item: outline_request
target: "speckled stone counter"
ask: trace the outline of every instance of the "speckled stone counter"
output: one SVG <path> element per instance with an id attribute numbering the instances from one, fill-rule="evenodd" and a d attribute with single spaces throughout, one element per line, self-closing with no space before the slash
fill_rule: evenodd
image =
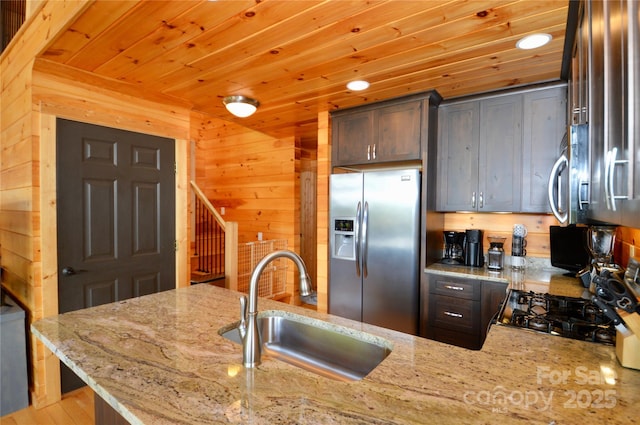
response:
<path id="1" fill-rule="evenodd" d="M 360 382 L 341 382 L 325 378 L 273 359 L 265 358 L 257 369 L 247 370 L 241 366 L 241 347 L 217 334 L 219 329 L 239 319 L 238 293 L 202 284 L 44 319 L 32 325 L 33 333 L 100 396 L 130 422 L 136 424 L 428 424 L 501 423 L 578 424 L 636 424 L 640 402 L 640 372 L 619 367 L 612 347 L 538 334 L 524 330 L 493 326 L 481 351 L 472 351 L 260 298 L 259 310 L 275 309 L 293 312 L 381 337 L 393 344 L 393 351 L 376 369 Z"/>

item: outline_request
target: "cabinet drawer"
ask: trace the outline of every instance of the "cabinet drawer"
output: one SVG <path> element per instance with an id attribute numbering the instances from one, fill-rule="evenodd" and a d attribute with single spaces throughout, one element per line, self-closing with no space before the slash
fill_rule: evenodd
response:
<path id="1" fill-rule="evenodd" d="M 473 300 L 479 300 L 481 292 L 481 281 L 470 279 L 438 278 L 431 284 L 431 292 L 433 293 L 457 298 Z"/>
<path id="2" fill-rule="evenodd" d="M 480 305 L 478 301 L 468 300 L 440 295 L 435 295 L 431 300 L 430 311 L 431 309 L 431 326 L 460 330 L 464 332 L 478 332 L 479 316 Z"/>
<path id="3" fill-rule="evenodd" d="M 432 339 L 449 344 L 469 349 L 478 350 L 483 346 L 477 334 L 454 331 L 447 329 L 435 327 L 432 331 Z"/>

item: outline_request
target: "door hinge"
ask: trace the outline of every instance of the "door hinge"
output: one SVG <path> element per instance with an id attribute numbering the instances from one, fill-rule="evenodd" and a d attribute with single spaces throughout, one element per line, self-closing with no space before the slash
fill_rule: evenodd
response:
<path id="1" fill-rule="evenodd" d="M 177 252 L 178 250 L 178 244 L 177 240 L 174 240 L 174 251 Z"/>
<path id="2" fill-rule="evenodd" d="M 177 174 L 177 162 L 174 162 L 174 173 Z"/>

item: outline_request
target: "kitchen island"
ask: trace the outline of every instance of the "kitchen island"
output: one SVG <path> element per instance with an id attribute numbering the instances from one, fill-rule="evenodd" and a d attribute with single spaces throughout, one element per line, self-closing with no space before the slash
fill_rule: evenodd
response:
<path id="1" fill-rule="evenodd" d="M 132 424 L 218 424 L 241 423 L 264 424 L 335 424 L 518 423 L 563 424 L 589 423 L 624 424 L 635 423 L 640 402 L 640 372 L 623 368 L 618 364 L 613 347 L 539 334 L 519 329 L 493 326 L 481 351 L 473 351 L 265 299 L 259 300 L 259 311 L 278 310 L 303 315 L 384 338 L 393 345 L 393 352 L 362 381 L 342 382 L 322 377 L 274 359 L 264 357 L 262 365 L 252 370 L 243 369 L 241 347 L 219 335 L 218 330 L 239 319 L 239 293 L 205 284 L 201 284 L 47 318 L 33 324 L 32 332 L 107 403 Z"/>

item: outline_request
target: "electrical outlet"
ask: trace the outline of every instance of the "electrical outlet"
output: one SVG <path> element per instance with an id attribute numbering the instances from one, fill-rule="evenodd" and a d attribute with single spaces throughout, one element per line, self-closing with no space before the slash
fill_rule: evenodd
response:
<path id="1" fill-rule="evenodd" d="M 629 252 L 629 256 L 630 258 L 635 257 L 635 245 L 630 245 Z"/>
<path id="2" fill-rule="evenodd" d="M 221 207 L 220 209 L 220 213 L 221 215 L 225 215 L 225 207 Z"/>

